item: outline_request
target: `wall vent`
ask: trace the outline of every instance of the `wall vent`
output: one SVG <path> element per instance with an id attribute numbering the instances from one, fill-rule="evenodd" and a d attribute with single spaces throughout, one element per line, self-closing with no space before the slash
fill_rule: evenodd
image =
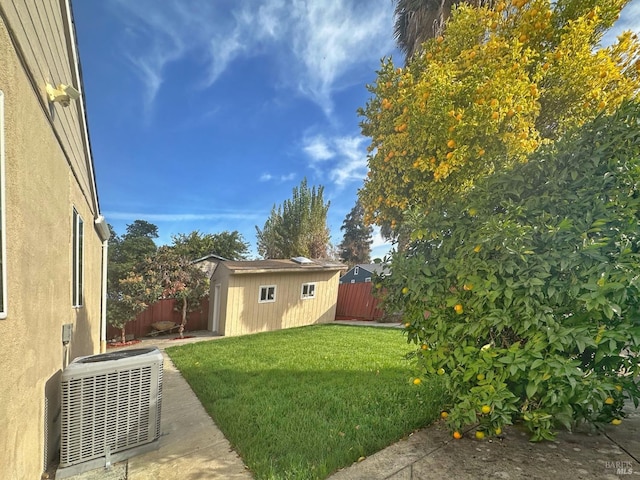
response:
<path id="1" fill-rule="evenodd" d="M 76 358 L 62 373 L 61 384 L 62 397 L 60 465 L 55 478 L 63 478 L 128 458 L 151 448 L 142 448 L 154 443 L 160 437 L 163 361 L 162 353 L 156 348 L 141 348 Z"/>

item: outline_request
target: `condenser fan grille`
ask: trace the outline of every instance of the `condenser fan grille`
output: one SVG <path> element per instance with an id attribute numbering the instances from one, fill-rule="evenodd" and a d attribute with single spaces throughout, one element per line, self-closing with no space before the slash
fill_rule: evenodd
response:
<path id="1" fill-rule="evenodd" d="M 92 372 L 63 376 L 62 383 L 62 410 L 61 467 L 73 465 L 139 446 L 159 438 L 162 379 L 162 358 L 158 351 L 160 363 L 155 356 L 144 363 L 142 358 L 130 360 L 139 364 L 124 367 L 116 362 L 118 366 L 110 371 Z M 104 370 L 103 364 L 93 363 Z"/>

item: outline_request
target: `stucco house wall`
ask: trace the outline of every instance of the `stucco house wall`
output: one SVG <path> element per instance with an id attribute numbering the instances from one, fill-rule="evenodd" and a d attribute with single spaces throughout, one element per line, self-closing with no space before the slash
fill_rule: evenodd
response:
<path id="1" fill-rule="evenodd" d="M 328 322 L 335 320 L 339 275 L 344 266 L 340 264 L 316 264 L 312 266 L 300 266 L 288 260 L 274 260 L 251 262 L 221 262 L 211 278 L 211 289 L 210 328 L 220 334 L 227 336 L 234 336 Z M 260 301 L 261 288 L 275 286 L 275 301 Z M 303 298 L 303 285 L 314 284 L 314 294 L 312 298 Z M 215 296 L 219 297 L 218 326 L 214 328 L 215 322 L 211 321 L 216 314 Z"/>
<path id="2" fill-rule="evenodd" d="M 70 7 L 65 0 L 40 0 L 36 2 L 21 0 L 0 0 L 0 93 L 4 101 L 4 118 L 0 120 L 4 141 L 0 146 L 5 156 L 5 203 L 1 209 L 6 221 L 6 260 L 2 264 L 7 274 L 6 318 L 0 320 L 0 338 L 4 339 L 0 353 L 0 425 L 0 467 L 3 479 L 39 478 L 58 455 L 60 428 L 60 374 L 69 361 L 78 356 L 99 353 L 101 345 L 103 241 L 104 230 L 95 227 L 94 222 L 100 215 L 82 98 L 66 107 L 48 102 L 45 87 L 47 82 L 71 84 L 82 91 L 74 35 L 69 15 Z M 74 209 L 81 218 L 84 232 L 82 239 L 82 303 L 74 306 L 73 262 L 74 258 Z M 63 324 L 71 324 L 74 331 L 67 346 L 62 345 Z"/>

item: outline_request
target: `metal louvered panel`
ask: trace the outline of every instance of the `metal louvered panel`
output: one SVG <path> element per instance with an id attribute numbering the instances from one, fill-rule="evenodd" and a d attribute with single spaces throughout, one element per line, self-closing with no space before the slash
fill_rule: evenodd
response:
<path id="1" fill-rule="evenodd" d="M 127 355 L 106 354 L 80 358 L 69 365 L 62 375 L 62 431 L 60 467 L 67 467 L 130 449 L 159 439 L 160 430 L 162 379 L 162 354 L 156 349 L 138 349 Z"/>

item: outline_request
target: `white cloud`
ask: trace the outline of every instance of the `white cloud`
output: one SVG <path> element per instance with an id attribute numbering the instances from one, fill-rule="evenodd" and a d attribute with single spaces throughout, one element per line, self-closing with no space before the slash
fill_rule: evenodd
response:
<path id="1" fill-rule="evenodd" d="M 312 137 L 304 137 L 302 149 L 310 158 L 312 168 L 322 175 L 327 175 L 330 180 L 340 189 L 350 182 L 356 182 L 361 183 L 367 173 L 367 162 L 365 149 L 363 145 L 365 138 L 359 135 L 329 137 L 319 134 Z"/>
<path id="2" fill-rule="evenodd" d="M 332 158 L 336 155 L 329 146 L 323 135 L 317 135 L 310 138 L 305 138 L 303 142 L 304 143 L 303 150 L 311 157 L 312 161 L 324 161 Z"/>
<path id="3" fill-rule="evenodd" d="M 231 3 L 233 10 L 223 10 L 221 3 L 204 0 L 191 0 L 187 3 L 180 0 L 135 0 L 117 0 L 114 5 L 127 27 L 128 36 L 124 48 L 136 74 L 143 83 L 145 106 L 150 107 L 157 97 L 172 63 L 193 54 L 202 64 L 204 69 L 199 81 L 194 79 L 192 87 L 210 87 L 237 59 L 266 54 L 280 66 L 279 77 L 271 81 L 293 89 L 315 102 L 329 116 L 333 107 L 332 94 L 345 87 L 346 75 L 387 54 L 394 44 L 391 34 L 393 9 L 387 0 L 350 1 L 338 0 L 262 0 L 257 9 L 254 4 L 250 7 L 244 2 Z M 363 79 L 351 79 L 359 83 Z M 370 66 L 365 71 L 370 74 Z"/>
<path id="4" fill-rule="evenodd" d="M 260 178 L 259 180 L 262 182 L 272 181 L 273 180 L 281 183 L 293 180 L 296 176 L 296 174 L 294 173 L 284 174 L 286 175 L 275 176 L 269 173 L 263 173 Z"/>
<path id="5" fill-rule="evenodd" d="M 132 220 L 144 218 L 145 220 L 155 222 L 188 222 L 202 220 L 237 219 L 247 220 L 248 219 L 257 219 L 261 217 L 258 213 L 246 211 L 226 211 L 204 214 L 183 213 L 173 214 L 161 214 L 134 212 L 112 212 L 108 211 L 103 213 L 108 220 Z"/>
<path id="6" fill-rule="evenodd" d="M 614 44 L 618 35 L 619 35 L 624 31 L 630 30 L 636 33 L 640 34 L 640 0 L 633 0 L 625 6 L 621 13 L 620 18 L 606 34 L 603 38 L 602 43 L 604 46 Z"/>
<path id="7" fill-rule="evenodd" d="M 375 227 L 372 235 L 371 256 L 372 259 L 378 258 L 382 258 L 388 254 L 391 250 L 393 248 L 393 244 L 386 240 L 381 236 L 379 227 Z"/>
<path id="8" fill-rule="evenodd" d="M 295 0 L 291 9 L 294 20 L 292 37 L 294 54 L 299 63 L 295 66 L 298 70 L 298 89 L 318 104 L 328 114 L 332 113 L 333 105 L 331 97 L 334 90 L 339 87 L 337 83 L 360 62 L 373 58 L 378 59 L 389 51 L 393 44 L 391 32 L 393 8 L 388 2 L 360 2 L 356 4 L 342 0 Z"/>

